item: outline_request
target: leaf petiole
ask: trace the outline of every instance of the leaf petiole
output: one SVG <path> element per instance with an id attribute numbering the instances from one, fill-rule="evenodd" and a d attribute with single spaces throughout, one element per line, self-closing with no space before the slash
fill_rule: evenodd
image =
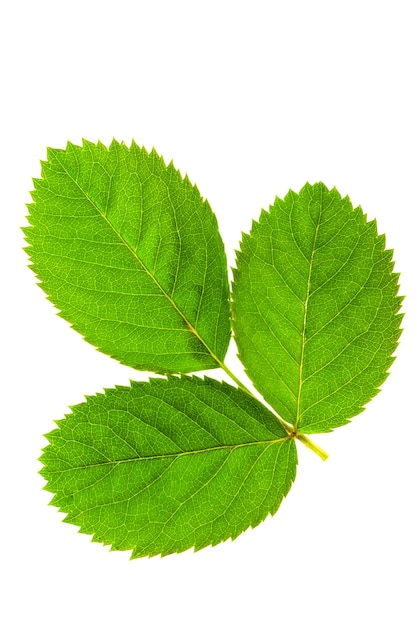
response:
<path id="1" fill-rule="evenodd" d="M 305 446 L 314 452 L 324 461 L 328 460 L 329 455 L 322 449 L 305 435 L 301 433 L 295 434 L 295 438 L 302 442 Z"/>

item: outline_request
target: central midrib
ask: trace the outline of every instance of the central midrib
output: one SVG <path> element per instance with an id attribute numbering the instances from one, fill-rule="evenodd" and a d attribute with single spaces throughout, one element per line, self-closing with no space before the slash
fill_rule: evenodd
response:
<path id="1" fill-rule="evenodd" d="M 221 445 L 208 448 L 186 451 L 182 451 L 158 455 L 140 456 L 123 459 L 117 459 L 83 465 L 49 472 L 51 474 L 55 473 L 60 474 L 71 471 L 87 469 L 97 467 L 144 461 L 169 459 L 170 458 L 174 459 L 199 454 L 205 454 L 216 451 L 227 450 L 231 452 L 239 448 L 254 446 L 268 446 L 284 442 L 293 439 L 289 436 L 276 439 L 249 442 L 238 444 Z"/>
<path id="2" fill-rule="evenodd" d="M 310 294 L 312 269 L 313 265 L 316 244 L 317 238 L 323 206 L 322 196 L 322 192 L 321 190 L 320 211 L 318 216 L 310 258 L 307 286 L 306 298 L 304 302 L 304 310 L 302 334 L 302 340 L 300 361 L 299 370 L 299 380 L 297 398 L 296 417 L 294 425 L 295 429 L 297 429 L 300 417 L 300 412 L 301 396 L 303 381 L 303 373 L 304 355 L 306 340 L 306 329 L 308 305 Z"/>
<path id="3" fill-rule="evenodd" d="M 108 218 L 106 214 L 101 211 L 98 206 L 67 169 L 63 163 L 56 157 L 63 170 L 73 182 L 91 205 L 105 221 L 120 240 L 127 248 L 143 270 L 158 288 L 185 323 L 187 327 L 196 337 L 201 343 L 210 355 L 217 363 L 221 364 L 222 362 L 212 351 L 200 335 L 195 327 L 187 318 L 156 278 L 149 270 L 135 251 L 116 229 Z"/>

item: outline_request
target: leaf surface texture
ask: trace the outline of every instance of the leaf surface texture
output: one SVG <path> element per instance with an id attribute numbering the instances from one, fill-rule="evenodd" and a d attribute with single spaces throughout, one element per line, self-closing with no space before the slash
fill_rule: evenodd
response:
<path id="1" fill-rule="evenodd" d="M 171 377 L 167 379 L 153 379 L 149 382 L 133 382 L 131 387 L 117 387 L 72 408 L 72 414 L 57 423 L 59 427 L 47 436 L 49 443 L 41 459 L 45 467 L 41 472 L 48 482 L 46 488 L 55 494 L 52 503 L 68 514 L 65 521 L 78 525 L 82 533 L 93 534 L 93 540 L 111 545 L 113 549 L 133 551 L 132 557 L 180 552 L 193 546 L 198 549 L 235 537 L 248 527 L 257 525 L 269 514 L 275 513 L 294 480 L 297 460 L 295 444 L 272 414 L 254 399 L 232 386 L 209 379 Z"/>
<path id="2" fill-rule="evenodd" d="M 233 289 L 234 332 L 242 363 L 256 387 L 272 407 L 301 433 L 315 433 L 326 432 L 345 423 L 362 410 L 363 405 L 373 397 L 386 377 L 400 333 L 400 322 L 397 274 L 393 273 L 392 251 L 385 250 L 385 239 L 377 234 L 376 221 L 368 222 L 360 207 L 354 209 L 348 197 L 342 198 L 335 189 L 329 191 L 321 182 L 312 186 L 307 184 L 299 194 L 290 191 L 284 200 L 277 199 L 268 212 L 262 211 L 259 222 L 254 223 L 250 235 L 244 235 L 237 258 Z"/>
<path id="3" fill-rule="evenodd" d="M 66 150 L 48 149 L 48 161 L 43 163 L 41 179 L 35 180 L 34 203 L 29 206 L 31 227 L 26 229 L 32 266 L 49 298 L 61 310 L 61 315 L 93 345 L 123 363 L 139 369 L 164 373 L 193 371 L 218 367 L 226 352 L 230 336 L 229 299 L 226 259 L 215 216 L 196 188 L 170 164 L 166 166 L 154 150 L 150 153 L 133 143 L 131 147 L 113 141 L 109 148 L 87 142 L 81 147 L 68 143 Z"/>

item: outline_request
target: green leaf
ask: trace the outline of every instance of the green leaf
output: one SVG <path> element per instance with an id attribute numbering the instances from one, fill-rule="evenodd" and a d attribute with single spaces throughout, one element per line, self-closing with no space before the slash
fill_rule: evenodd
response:
<path id="1" fill-rule="evenodd" d="M 229 298 L 226 259 L 215 216 L 196 188 L 170 164 L 166 166 L 154 150 L 150 153 L 133 143 L 131 147 L 113 141 L 109 149 L 84 141 L 82 147 L 68 144 L 66 150 L 48 149 L 48 161 L 43 163 L 41 179 L 35 180 L 34 203 L 29 206 L 31 227 L 26 229 L 32 268 L 40 279 L 42 287 L 64 317 L 93 345 L 125 364 L 140 369 L 159 372 L 187 372 L 218 367 L 225 355 L 230 337 Z"/>
<path id="2" fill-rule="evenodd" d="M 153 379 L 149 383 L 133 382 L 131 387 L 117 387 L 72 408 L 73 413 L 57 423 L 59 427 L 47 436 L 49 443 L 41 459 L 45 467 L 41 472 L 48 482 L 46 489 L 56 494 L 51 503 L 68 514 L 64 520 L 79 526 L 81 532 L 93 535 L 93 540 L 107 544 L 118 550 L 133 550 L 132 557 L 180 552 L 193 546 L 198 549 L 236 537 L 249 526 L 255 527 L 269 514 L 275 513 L 294 480 L 297 460 L 295 444 L 272 414 L 254 399 L 235 387 L 209 379 L 171 377 L 167 379 Z"/>
<path id="3" fill-rule="evenodd" d="M 277 198 L 269 212 L 262 211 L 259 223 L 254 223 L 250 235 L 243 236 L 234 276 L 233 297 L 234 332 L 241 360 L 254 384 L 271 406 L 300 433 L 314 433 L 327 432 L 349 421 L 378 391 L 387 374 L 400 333 L 400 322 L 397 274 L 393 273 L 392 251 L 385 251 L 385 237 L 378 236 L 375 221 L 368 222 L 360 207 L 354 210 L 348 197 L 342 198 L 335 189 L 329 191 L 321 182 L 312 186 L 307 184 L 298 195 L 290 191 L 283 201 Z"/>

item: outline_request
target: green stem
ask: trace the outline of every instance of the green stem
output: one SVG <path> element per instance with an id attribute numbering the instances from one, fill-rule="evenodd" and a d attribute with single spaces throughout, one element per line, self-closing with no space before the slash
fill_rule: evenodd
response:
<path id="1" fill-rule="evenodd" d="M 306 447 L 310 449 L 314 452 L 324 461 L 330 456 L 316 444 L 312 441 L 305 435 L 300 433 L 299 433 L 295 435 L 295 438 L 302 442 Z"/>
<path id="2" fill-rule="evenodd" d="M 227 375 L 237 384 L 239 388 L 258 402 L 259 402 L 259 399 L 242 383 L 224 363 L 219 361 L 220 366 Z M 289 435 L 293 436 L 293 427 L 282 419 L 282 418 L 275 413 L 275 416 L 287 433 Z"/>
<path id="3" fill-rule="evenodd" d="M 257 400 L 257 399 L 253 393 L 241 382 L 225 364 L 225 363 L 219 361 L 220 366 L 225 372 L 238 386 L 242 390 L 253 398 Z"/>

